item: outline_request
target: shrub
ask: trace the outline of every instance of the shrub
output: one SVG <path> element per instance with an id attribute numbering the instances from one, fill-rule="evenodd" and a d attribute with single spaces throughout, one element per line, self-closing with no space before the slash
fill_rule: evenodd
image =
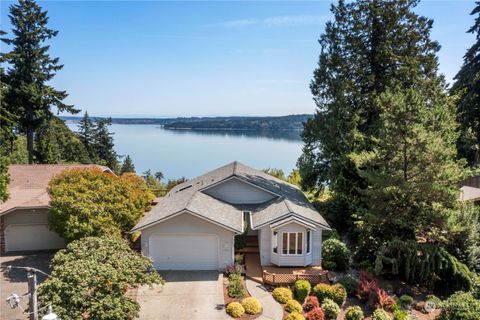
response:
<path id="1" fill-rule="evenodd" d="M 297 312 L 293 312 L 289 314 L 283 319 L 286 320 L 305 320 L 305 318 L 301 313 Z"/>
<path id="2" fill-rule="evenodd" d="M 236 281 L 231 281 L 228 286 L 227 289 L 229 297 L 234 298 L 243 298 L 244 294 L 244 292 L 243 285 L 241 280 L 234 280 Z"/>
<path id="3" fill-rule="evenodd" d="M 303 310 L 308 313 L 310 311 L 315 308 L 319 308 L 320 306 L 318 299 L 316 296 L 308 296 L 305 301 L 303 305 Z"/>
<path id="4" fill-rule="evenodd" d="M 451 295 L 448 299 L 443 301 L 441 305 L 442 309 L 439 319 L 444 320 L 476 320 L 480 319 L 480 300 L 477 299 L 470 293 L 460 291 Z"/>
<path id="5" fill-rule="evenodd" d="M 309 320 L 324 320 L 325 318 L 325 314 L 321 307 L 315 307 L 306 314 L 306 319 Z"/>
<path id="6" fill-rule="evenodd" d="M 259 313 L 262 311 L 262 307 L 260 302 L 257 298 L 251 297 L 249 297 L 242 300 L 241 304 L 245 310 L 246 313 L 249 314 L 254 315 Z"/>
<path id="7" fill-rule="evenodd" d="M 359 282 L 354 278 L 350 276 L 344 276 L 338 280 L 338 284 L 339 282 L 346 290 L 348 296 L 350 297 L 354 297 L 357 291 Z"/>
<path id="8" fill-rule="evenodd" d="M 139 304 L 125 295 L 125 288 L 132 286 L 159 283 L 165 282 L 154 269 L 151 260 L 133 251 L 125 240 L 112 236 L 103 236 L 101 237 L 89 237 L 73 241 L 64 249 L 57 252 L 51 262 L 51 276 L 39 288 L 38 294 L 41 306 L 51 303 L 56 313 L 63 319 L 83 319 L 85 314 L 89 315 L 90 319 L 132 319 L 138 316 Z"/>
<path id="9" fill-rule="evenodd" d="M 406 311 L 402 310 L 398 310 L 394 312 L 393 316 L 393 320 L 409 320 L 409 317 Z"/>
<path id="10" fill-rule="evenodd" d="M 245 312 L 245 310 L 243 306 L 238 302 L 232 302 L 228 304 L 226 310 L 227 313 L 234 318 L 238 318 L 242 316 Z"/>
<path id="11" fill-rule="evenodd" d="M 228 278 L 229 282 L 242 281 L 242 279 L 243 279 L 241 275 L 235 273 L 231 273 L 233 274 L 230 274 Z"/>
<path id="12" fill-rule="evenodd" d="M 424 300 L 425 302 L 429 301 L 433 302 L 436 306 L 438 308 L 442 302 L 441 299 L 440 299 L 436 296 L 432 294 L 428 294 L 430 295 L 425 296 Z"/>
<path id="13" fill-rule="evenodd" d="M 341 305 L 345 302 L 347 295 L 345 288 L 340 284 L 331 285 L 320 283 L 314 287 L 313 291 L 315 295 L 318 299 L 321 304 L 324 300 L 326 298 L 332 299 L 336 304 Z"/>
<path id="14" fill-rule="evenodd" d="M 363 320 L 364 318 L 364 314 L 362 310 L 359 306 L 351 306 L 346 309 L 345 318 L 345 320 Z"/>
<path id="15" fill-rule="evenodd" d="M 235 274 L 240 275 L 244 273 L 245 272 L 243 266 L 239 264 L 236 263 L 236 264 L 228 266 L 225 269 L 225 273 L 228 275 Z"/>
<path id="16" fill-rule="evenodd" d="M 392 320 L 392 319 L 388 313 L 385 310 L 381 309 L 377 309 L 373 312 L 372 316 L 372 320 Z"/>
<path id="17" fill-rule="evenodd" d="M 294 289 L 295 295 L 299 300 L 303 302 L 308 295 L 310 294 L 311 290 L 311 285 L 309 281 L 305 280 L 299 280 L 295 282 Z"/>
<path id="18" fill-rule="evenodd" d="M 359 275 L 359 283 L 357 291 L 357 297 L 361 302 L 372 301 L 372 295 L 374 295 L 379 289 L 379 285 L 378 281 L 371 273 L 363 271 L 361 271 Z"/>
<path id="19" fill-rule="evenodd" d="M 323 260 L 325 269 L 328 269 L 326 263 L 332 262 L 335 263 L 335 269 L 332 270 L 337 270 L 342 271 L 348 269 L 350 261 L 351 253 L 349 249 L 347 248 L 346 244 L 337 239 L 329 239 L 323 242 L 322 253 Z"/>
<path id="20" fill-rule="evenodd" d="M 288 300 L 285 306 L 285 311 L 290 312 L 288 313 L 295 312 L 302 312 L 302 305 L 297 301 L 293 299 L 289 300 Z"/>
<path id="21" fill-rule="evenodd" d="M 235 264 L 240 264 L 244 261 L 243 260 L 244 255 L 242 254 L 237 254 L 234 256 L 234 260 Z"/>
<path id="22" fill-rule="evenodd" d="M 340 311 L 340 308 L 337 303 L 335 303 L 332 299 L 326 298 L 323 302 L 321 306 L 324 311 L 325 315 L 325 319 L 330 320 L 336 320 L 338 315 Z"/>
<path id="23" fill-rule="evenodd" d="M 413 304 L 414 298 L 409 295 L 405 295 L 407 294 L 400 296 L 400 302 L 403 304 L 408 306 Z"/>
<path id="24" fill-rule="evenodd" d="M 392 306 L 396 304 L 395 300 L 390 296 L 383 289 L 379 289 L 371 296 L 375 297 L 371 301 L 375 301 L 370 305 L 377 308 L 381 308 L 387 310 L 391 310 Z"/>
<path id="25" fill-rule="evenodd" d="M 272 293 L 273 298 L 278 302 L 284 304 L 289 300 L 291 300 L 293 297 L 292 291 L 291 290 L 287 288 L 280 287 L 275 289 L 274 290 Z"/>

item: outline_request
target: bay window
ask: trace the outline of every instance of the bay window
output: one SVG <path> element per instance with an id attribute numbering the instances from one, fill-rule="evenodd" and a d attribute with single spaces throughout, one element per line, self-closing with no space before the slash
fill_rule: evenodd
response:
<path id="1" fill-rule="evenodd" d="M 306 250 L 307 254 L 311 253 L 311 231 L 309 230 L 308 229 L 306 239 L 306 244 L 307 248 Z"/>
<path id="2" fill-rule="evenodd" d="M 303 254 L 303 233 L 301 232 L 286 232 L 282 233 L 282 253 L 285 255 L 299 255 Z"/>
<path id="3" fill-rule="evenodd" d="M 273 253 L 275 253 L 276 254 L 278 250 L 278 232 L 276 231 L 274 231 L 272 235 L 272 247 Z"/>

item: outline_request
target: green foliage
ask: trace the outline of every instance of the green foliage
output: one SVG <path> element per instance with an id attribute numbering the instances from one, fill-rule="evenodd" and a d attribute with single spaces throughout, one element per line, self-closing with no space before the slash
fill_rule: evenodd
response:
<path id="1" fill-rule="evenodd" d="M 4 43 L 11 46 L 11 51 L 7 53 L 2 53 L 1 60 L 9 65 L 7 72 L 1 80 L 12 90 L 6 90 L 4 98 L 9 111 L 14 117 L 16 127 L 26 133 L 29 158 L 29 163 L 33 163 L 34 143 L 34 134 L 43 121 L 51 117 L 53 108 L 59 112 L 77 113 L 73 106 L 65 104 L 63 100 L 69 95 L 64 91 L 59 91 L 49 85 L 57 72 L 63 68 L 59 63 L 59 59 L 50 57 L 49 52 L 50 46 L 44 43 L 56 36 L 59 32 L 48 28 L 48 15 L 34 0 L 21 0 L 17 3 L 10 6 L 10 21 L 14 38 L 1 38 Z"/>
<path id="2" fill-rule="evenodd" d="M 91 319 L 131 319 L 138 316 L 139 306 L 137 302 L 127 297 L 125 293 L 128 288 L 146 284 L 163 283 L 162 279 L 153 268 L 151 260 L 131 250 L 127 242 L 120 238 L 109 236 L 101 237 L 87 237 L 71 242 L 66 248 L 56 253 L 51 263 L 51 276 L 39 288 L 39 300 L 44 306 L 50 303 L 59 317 L 66 320 L 83 319 L 87 313 Z"/>
<path id="3" fill-rule="evenodd" d="M 12 143 L 11 148 L 9 146 L 8 150 L 9 149 L 6 155 L 10 160 L 11 165 L 12 164 L 24 164 L 28 163 L 28 159 L 27 140 L 25 136 L 24 136 L 18 135 L 20 136 L 16 136 Z"/>
<path id="4" fill-rule="evenodd" d="M 288 182 L 299 187 L 301 186 L 301 177 L 300 173 L 298 169 L 293 169 L 295 170 L 292 170 L 290 174 L 289 174 L 287 178 L 287 182 Z"/>
<path id="5" fill-rule="evenodd" d="M 438 320 L 476 320 L 480 319 L 480 300 L 475 298 L 471 293 L 468 293 L 459 291 L 453 294 L 446 300 L 441 304 L 441 313 Z"/>
<path id="6" fill-rule="evenodd" d="M 229 275 L 229 283 L 227 287 L 227 290 L 229 297 L 234 298 L 243 298 L 244 294 L 243 282 L 243 278 L 240 274 L 233 273 Z"/>
<path id="7" fill-rule="evenodd" d="M 349 268 L 351 253 L 349 249 L 347 248 L 346 244 L 337 239 L 329 239 L 323 242 L 322 251 L 322 257 L 325 268 L 328 270 L 327 265 L 332 261 L 335 265 L 335 270 L 343 271 Z"/>
<path id="8" fill-rule="evenodd" d="M 332 300 L 333 299 L 325 298 L 321 305 L 322 308 L 324 312 L 326 320 L 336 320 L 339 313 L 340 313 L 340 309 L 339 305 Z"/>
<path id="9" fill-rule="evenodd" d="M 289 313 L 285 318 L 284 316 L 284 320 L 305 320 L 305 318 L 301 313 L 297 312 L 291 312 L 293 313 Z"/>
<path id="10" fill-rule="evenodd" d="M 2 157 L 0 157 L 0 203 L 1 203 L 7 200 L 9 196 L 8 190 L 8 186 L 10 179 L 8 173 L 8 168 L 9 162 L 8 158 Z"/>
<path id="11" fill-rule="evenodd" d="M 125 174 L 119 177 L 109 173 L 104 173 L 95 167 L 91 169 L 77 169 L 65 171 L 51 180 L 48 190 L 51 198 L 51 208 L 49 218 L 50 226 L 58 233 L 68 241 L 79 239 L 86 236 L 97 236 L 109 234 L 114 235 L 123 235 L 128 233 L 150 207 L 153 196 L 141 178 L 133 174 Z"/>
<path id="12" fill-rule="evenodd" d="M 393 320 L 408 320 L 410 319 L 407 312 L 403 310 L 396 310 L 393 314 Z"/>
<path id="13" fill-rule="evenodd" d="M 285 304 L 285 303 L 293 298 L 293 295 L 291 290 L 287 288 L 280 287 L 273 290 L 272 295 L 275 300 L 280 303 Z"/>
<path id="14" fill-rule="evenodd" d="M 392 320 L 392 318 L 385 310 L 381 309 L 377 309 L 373 312 L 372 316 L 372 320 Z"/>
<path id="15" fill-rule="evenodd" d="M 154 194 L 158 197 L 163 196 L 165 195 L 167 191 L 167 187 L 162 183 L 160 177 L 164 178 L 161 172 L 157 172 L 153 175 L 150 169 L 149 169 L 144 172 L 143 171 L 143 176 L 147 185 Z"/>
<path id="16" fill-rule="evenodd" d="M 79 137 L 88 153 L 90 159 L 95 159 L 98 157 L 95 153 L 93 144 L 94 142 L 95 127 L 93 121 L 89 116 L 87 111 L 85 111 L 84 115 L 78 124 L 78 133 Z"/>
<path id="17" fill-rule="evenodd" d="M 127 172 L 134 173 L 135 173 L 135 168 L 132 160 L 129 155 L 127 155 L 122 165 L 120 170 L 120 174 L 127 173 Z"/>
<path id="18" fill-rule="evenodd" d="M 359 306 L 351 306 L 346 309 L 345 318 L 345 320 L 363 320 L 364 318 L 364 314 L 362 310 Z"/>
<path id="19" fill-rule="evenodd" d="M 234 318 L 238 318 L 242 316 L 245 312 L 245 310 L 243 306 L 238 302 L 232 302 L 227 305 L 226 310 L 227 314 L 228 314 Z"/>
<path id="20" fill-rule="evenodd" d="M 321 304 L 325 299 L 330 299 L 339 305 L 341 305 L 345 302 L 347 295 L 345 288 L 339 283 L 332 285 L 327 284 L 323 283 L 319 283 L 313 288 L 313 292 L 318 299 Z"/>
<path id="21" fill-rule="evenodd" d="M 305 299 L 310 293 L 312 288 L 310 282 L 307 280 L 298 280 L 295 282 L 294 289 L 295 295 L 298 300 L 303 302 Z"/>
<path id="22" fill-rule="evenodd" d="M 348 296 L 350 297 L 354 297 L 357 291 L 358 285 L 358 281 L 354 278 L 350 276 L 347 275 L 340 278 L 338 281 L 346 290 Z"/>
<path id="23" fill-rule="evenodd" d="M 439 291 L 448 292 L 465 289 L 470 290 L 472 286 L 473 273 L 469 271 L 467 267 L 444 249 L 432 244 L 420 244 L 413 240 L 407 241 L 403 241 L 396 239 L 389 242 L 378 250 L 375 265 L 375 270 L 378 275 L 389 266 L 392 275 L 398 275 L 410 283 L 435 285 Z"/>
<path id="24" fill-rule="evenodd" d="M 93 151 L 96 157 L 95 160 L 96 163 L 106 165 L 115 172 L 119 173 L 119 165 L 117 157 L 118 157 L 114 149 L 113 133 L 109 132 L 108 128 L 112 123 L 111 118 L 99 118 L 95 121 L 95 125 L 93 129 L 92 145 Z"/>
<path id="25" fill-rule="evenodd" d="M 472 294 L 475 298 L 480 300 L 480 274 L 476 274 L 473 278 L 473 283 L 471 292 Z"/>
<path id="26" fill-rule="evenodd" d="M 285 181 L 287 180 L 284 172 L 282 169 L 274 168 L 266 168 L 268 169 L 263 169 L 262 171 L 268 174 L 277 178 Z"/>
<path id="27" fill-rule="evenodd" d="M 480 21 L 479 17 L 480 11 L 480 5 L 478 2 L 470 15 L 476 15 L 475 24 L 467 31 L 476 35 L 476 42 L 469 48 L 464 56 L 464 61 L 463 65 L 453 80 L 456 80 L 451 89 L 452 94 L 457 95 L 459 99 L 457 105 L 457 119 L 460 125 L 460 130 L 461 134 L 457 142 L 457 147 L 459 156 L 466 158 L 472 167 L 478 167 L 480 164 L 480 93 L 480 66 L 477 61 L 480 57 Z"/>
<path id="28" fill-rule="evenodd" d="M 253 297 L 250 297 L 242 299 L 241 304 L 245 310 L 246 313 L 249 314 L 254 315 L 259 313 L 262 311 L 262 307 L 260 302 L 257 298 Z"/>
<path id="29" fill-rule="evenodd" d="M 428 294 L 430 295 L 425 296 L 424 301 L 429 301 L 433 302 L 436 306 L 440 306 L 442 302 L 441 299 L 440 299 L 436 296 L 432 294 Z"/>
<path id="30" fill-rule="evenodd" d="M 297 301 L 293 299 L 290 300 L 289 299 L 285 305 L 285 311 L 290 313 L 293 312 L 302 312 L 302 305 Z"/>
<path id="31" fill-rule="evenodd" d="M 406 306 L 413 304 L 414 300 L 410 295 L 405 295 L 407 294 L 400 296 L 399 301 L 400 299 L 400 302 L 404 305 L 408 305 Z"/>

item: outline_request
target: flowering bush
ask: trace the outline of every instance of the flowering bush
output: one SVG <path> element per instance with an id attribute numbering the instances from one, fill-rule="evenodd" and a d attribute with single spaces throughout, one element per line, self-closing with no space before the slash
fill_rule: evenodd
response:
<path id="1" fill-rule="evenodd" d="M 350 262 L 351 253 L 346 244 L 337 239 L 332 238 L 323 242 L 322 251 L 323 263 L 324 269 L 337 270 L 342 271 L 348 269 Z"/>
<path id="2" fill-rule="evenodd" d="M 308 313 L 310 311 L 315 308 L 319 308 L 320 306 L 318 299 L 316 296 L 308 296 L 305 301 L 303 305 L 303 310 Z"/>
<path id="3" fill-rule="evenodd" d="M 292 291 L 291 290 L 287 288 L 280 287 L 275 289 L 274 290 L 272 293 L 273 298 L 278 302 L 283 304 L 292 299 L 293 297 Z"/>
<path id="4" fill-rule="evenodd" d="M 251 297 L 249 297 L 242 300 L 241 304 L 245 310 L 246 313 L 249 314 L 254 315 L 259 313 L 262 311 L 262 307 L 260 302 L 257 298 Z"/>
<path id="5" fill-rule="evenodd" d="M 245 273 L 245 271 L 242 265 L 236 263 L 236 264 L 228 266 L 225 269 L 225 274 L 228 276 L 232 274 L 236 274 L 240 275 Z"/>
<path id="6" fill-rule="evenodd" d="M 288 300 L 285 306 L 285 311 L 290 312 L 288 313 L 295 312 L 302 312 L 302 305 L 297 301 L 293 299 L 289 300 Z"/>
<path id="7" fill-rule="evenodd" d="M 323 320 L 325 319 L 325 315 L 323 310 L 319 307 L 316 307 L 310 311 L 306 314 L 306 319 L 309 320 Z"/>
<path id="8" fill-rule="evenodd" d="M 232 302 L 228 304 L 226 310 L 227 313 L 234 318 L 238 318 L 242 316 L 245 312 L 245 310 L 243 306 L 238 302 Z"/>

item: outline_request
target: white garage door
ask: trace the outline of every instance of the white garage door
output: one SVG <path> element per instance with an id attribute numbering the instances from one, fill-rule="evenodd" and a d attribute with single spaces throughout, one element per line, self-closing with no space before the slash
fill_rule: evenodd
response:
<path id="1" fill-rule="evenodd" d="M 180 234 L 156 234 L 150 236 L 149 243 L 149 252 L 152 259 L 157 270 L 218 270 L 218 237 L 215 235 L 204 234 L 200 235 Z"/>
<path id="2" fill-rule="evenodd" d="M 12 224 L 7 226 L 5 230 L 6 246 L 6 251 L 22 251 L 45 250 L 62 248 L 64 245 L 64 241 L 57 233 L 50 231 L 47 224 L 32 224 L 18 225 Z"/>

